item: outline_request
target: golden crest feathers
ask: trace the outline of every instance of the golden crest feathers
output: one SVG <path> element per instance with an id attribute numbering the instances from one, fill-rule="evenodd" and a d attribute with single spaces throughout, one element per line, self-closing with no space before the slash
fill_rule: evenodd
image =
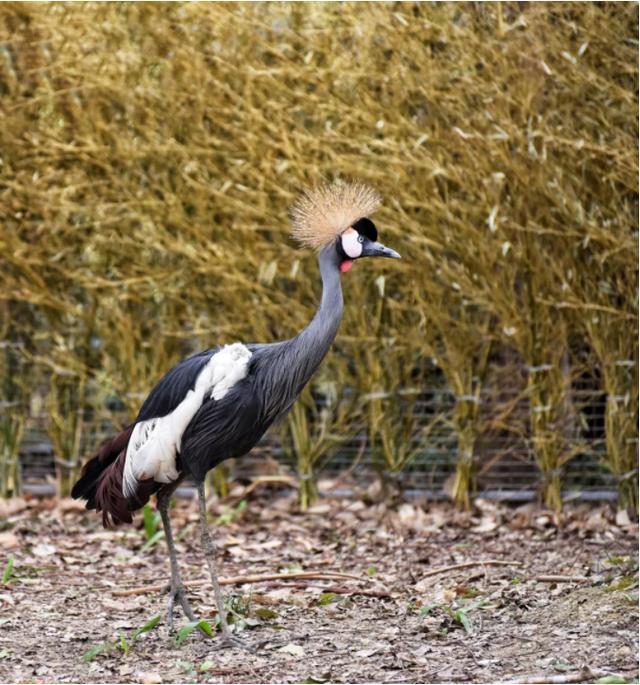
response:
<path id="1" fill-rule="evenodd" d="M 331 242 L 360 218 L 368 216 L 380 206 L 381 198 L 374 190 L 364 184 L 357 182 L 349 183 L 337 181 L 311 190 L 306 190 L 293 205 L 289 213 L 292 226 L 292 235 L 303 245 L 316 249 L 320 249 Z"/>

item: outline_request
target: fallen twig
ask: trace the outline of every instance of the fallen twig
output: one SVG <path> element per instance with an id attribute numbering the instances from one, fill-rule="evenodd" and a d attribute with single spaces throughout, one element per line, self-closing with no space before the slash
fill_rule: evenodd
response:
<path id="1" fill-rule="evenodd" d="M 302 579 L 313 580 L 363 580 L 358 576 L 336 572 L 325 573 L 319 572 L 295 572 L 293 573 L 235 576 L 224 578 L 219 578 L 220 585 L 230 585 L 254 583 L 285 580 L 285 581 Z M 163 583 L 112 591 L 111 595 L 120 597 L 144 594 L 163 591 L 168 587 L 168 583 Z M 209 584 L 210 580 L 194 580 L 186 583 L 188 587 L 199 587 Z"/>
<path id="2" fill-rule="evenodd" d="M 505 681 L 508 685 L 530 684 L 537 684 L 541 683 L 553 685 L 561 685 L 573 683 L 580 683 L 593 680 L 604 677 L 616 677 L 623 681 L 625 679 L 621 676 L 602 669 L 593 669 L 584 665 L 580 671 L 573 673 L 559 674 L 555 675 L 537 674 L 522 676 L 511 680 Z"/>
<path id="3" fill-rule="evenodd" d="M 517 561 L 493 560 L 486 560 L 482 561 L 473 561 L 452 565 L 451 565 L 428 571 L 422 575 L 422 578 L 426 578 L 432 576 L 442 573 L 465 568 L 479 566 L 522 566 L 524 563 Z"/>
<path id="4" fill-rule="evenodd" d="M 369 596 L 379 598 L 387 598 L 391 597 L 391 593 L 381 590 L 352 588 L 340 586 L 330 586 L 322 588 L 322 592 L 326 593 L 343 594 L 348 594 L 364 596 Z"/>
<path id="5" fill-rule="evenodd" d="M 576 582 L 578 583 L 589 582 L 589 579 L 583 576 L 574 576 L 552 575 L 538 575 L 535 579 L 540 582 L 558 583 L 567 582 Z"/>

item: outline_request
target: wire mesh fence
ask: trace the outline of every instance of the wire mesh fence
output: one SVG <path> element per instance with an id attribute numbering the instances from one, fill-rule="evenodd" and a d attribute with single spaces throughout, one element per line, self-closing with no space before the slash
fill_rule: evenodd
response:
<path id="1" fill-rule="evenodd" d="M 394 477 L 395 483 L 407 497 L 415 496 L 438 499 L 450 496 L 450 486 L 459 456 L 457 436 L 450 419 L 457 399 L 449 388 L 441 387 L 422 393 L 414 405 L 416 425 L 412 438 L 415 454 L 403 470 Z M 485 497 L 514 501 L 524 501 L 538 498 L 544 478 L 537 465 L 531 439 L 524 428 L 517 430 L 519 408 L 523 422 L 528 410 L 528 399 L 505 393 L 502 399 L 514 406 L 510 430 L 486 430 L 479 435 L 474 456 L 477 493 Z M 574 424 L 571 438 L 565 446 L 574 456 L 564 464 L 561 474 L 565 498 L 588 500 L 614 500 L 617 493 L 617 481 L 605 465 L 604 417 L 607 397 L 598 391 L 576 390 L 572 393 Z M 20 452 L 23 490 L 41 494 L 53 492 L 57 458 L 47 434 L 45 414 L 29 417 Z M 364 487 L 378 477 L 388 477 L 377 460 L 366 431 L 362 431 L 341 442 L 320 467 L 320 475 L 334 479 L 349 470 L 352 482 Z M 231 478 L 248 478 L 264 472 L 265 465 L 295 474 L 295 467 L 279 433 L 275 431 L 266 435 L 249 455 L 232 463 Z M 96 420 L 87 415 L 83 440 L 83 458 L 127 419 L 121 412 L 113 411 L 110 416 Z M 499 411 L 488 392 L 480 396 L 480 405 L 488 415 Z M 421 429 L 430 424 L 436 415 L 442 418 L 426 439 Z"/>

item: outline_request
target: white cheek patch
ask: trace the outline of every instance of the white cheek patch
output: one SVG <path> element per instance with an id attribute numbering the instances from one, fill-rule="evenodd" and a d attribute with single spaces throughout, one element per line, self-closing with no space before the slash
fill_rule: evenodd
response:
<path id="1" fill-rule="evenodd" d="M 360 234 L 352 228 L 345 230 L 341 237 L 342 248 L 347 256 L 353 259 L 357 258 L 362 254 L 363 246 L 359 240 Z"/>

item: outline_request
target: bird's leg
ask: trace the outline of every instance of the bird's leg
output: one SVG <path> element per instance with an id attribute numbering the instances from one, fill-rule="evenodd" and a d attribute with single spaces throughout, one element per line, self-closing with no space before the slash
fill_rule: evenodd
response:
<path id="1" fill-rule="evenodd" d="M 215 596 L 221 627 L 223 643 L 242 648 L 246 647 L 241 641 L 232 635 L 227 622 L 226 613 L 223 597 L 218 580 L 215 556 L 215 548 L 209 530 L 207 519 L 205 488 L 204 482 L 200 482 L 198 486 L 200 517 L 202 545 L 210 574 Z"/>
<path id="2" fill-rule="evenodd" d="M 165 494 L 158 495 L 157 506 L 161 516 L 170 557 L 171 573 L 171 578 L 170 595 L 168 609 L 168 626 L 170 633 L 173 629 L 173 610 L 176 598 L 179 601 L 187 618 L 191 621 L 196 621 L 197 619 L 187 599 L 185 588 L 180 575 L 168 508 L 171 493 Z"/>

